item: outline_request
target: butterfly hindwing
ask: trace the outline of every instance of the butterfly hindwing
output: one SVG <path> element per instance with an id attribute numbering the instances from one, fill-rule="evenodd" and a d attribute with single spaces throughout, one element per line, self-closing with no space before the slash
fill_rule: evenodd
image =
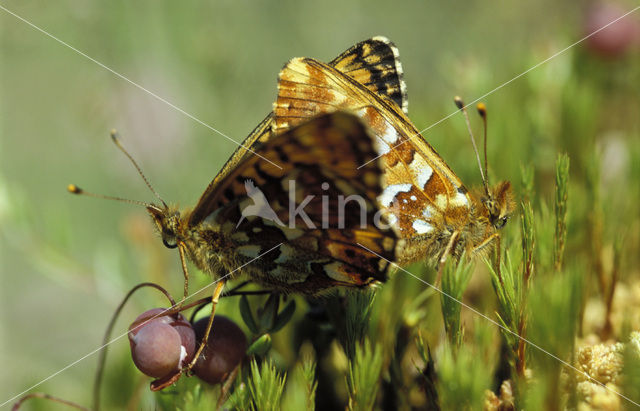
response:
<path id="1" fill-rule="evenodd" d="M 408 98 L 398 51 L 395 45 L 388 38 L 377 36 L 370 39 L 357 43 L 328 64 L 361 84 L 377 94 L 394 102 L 406 113 L 408 112 Z"/>

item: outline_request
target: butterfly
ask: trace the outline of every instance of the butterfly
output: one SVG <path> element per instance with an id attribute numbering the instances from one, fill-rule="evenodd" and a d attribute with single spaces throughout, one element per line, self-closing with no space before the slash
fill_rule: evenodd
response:
<path id="1" fill-rule="evenodd" d="M 459 258 L 463 252 L 484 253 L 499 240 L 499 231 L 515 208 L 510 182 L 504 181 L 491 188 L 485 183 L 485 191 L 473 195 L 410 121 L 402 106 L 378 93 L 332 66 L 310 58 L 294 58 L 288 62 L 279 74 L 278 97 L 274 104 L 272 129 L 276 132 L 287 129 L 312 116 L 337 110 L 348 110 L 358 115 L 374 131 L 379 143 L 378 155 L 384 160 L 384 191 L 378 198 L 381 207 L 389 211 L 392 225 L 406 242 L 397 262 L 401 265 L 424 260 L 443 263 L 447 257 Z"/>
<path id="2" fill-rule="evenodd" d="M 201 270 L 219 278 L 227 272 L 235 272 L 238 268 L 253 281 L 262 284 L 275 291 L 317 295 L 338 287 L 362 287 L 385 279 L 389 261 L 393 261 L 400 246 L 396 233 L 385 221 L 386 217 L 377 206 L 377 198 L 382 192 L 382 165 L 377 159 L 377 141 L 358 117 L 339 111 L 320 115 L 253 146 L 254 155 L 242 158 L 223 178 L 218 177 L 210 184 L 193 209 L 180 211 L 177 207 L 167 205 L 151 187 L 131 156 L 125 151 L 161 204 L 122 200 L 144 205 L 154 221 L 166 247 L 179 249 L 183 263 L 185 256 Z M 67 188 L 72 193 L 118 200 L 122 199 L 86 192 L 73 184 Z M 356 244 L 364 244 L 369 252 Z M 357 168 L 363 161 L 367 166 Z M 115 143 L 122 148 L 116 137 Z"/>

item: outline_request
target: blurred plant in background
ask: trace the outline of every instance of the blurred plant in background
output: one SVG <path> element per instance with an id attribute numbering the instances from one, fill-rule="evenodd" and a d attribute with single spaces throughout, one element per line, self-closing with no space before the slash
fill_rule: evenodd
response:
<path id="1" fill-rule="evenodd" d="M 181 378 L 176 385 L 155 394 L 148 390 L 149 379 L 134 369 L 126 344 L 112 345 L 102 387 L 102 408 L 210 409 L 212 403 L 244 409 L 492 409 L 616 409 L 633 405 L 615 392 L 640 403 L 640 211 L 640 52 L 639 18 L 635 13 L 486 98 L 489 109 L 489 175 L 511 180 L 518 194 L 519 214 L 503 231 L 501 257 L 447 265 L 442 284 L 448 293 L 497 323 L 499 327 L 400 270 L 385 284 L 368 293 L 346 293 L 318 300 L 256 296 L 222 298 L 218 310 L 243 329 L 248 341 L 247 355 L 233 381 L 213 387 L 194 378 Z M 106 141 L 109 128 L 119 127 L 130 150 L 139 155 L 147 173 L 177 200 L 192 204 L 235 146 L 166 107 L 12 18 L 0 11 L 2 38 L 0 121 L 0 258 L 1 266 L 0 357 L 11 373 L 0 374 L 0 384 L 7 399 L 97 347 L 112 309 L 132 285 L 149 280 L 180 291 L 180 266 L 153 235 L 143 210 L 64 195 L 66 183 L 76 182 L 98 191 L 138 199 L 147 195 L 126 161 Z M 109 9 L 69 2 L 68 7 L 7 2 L 6 6 L 155 92 L 240 140 L 270 108 L 275 91 L 275 74 L 284 62 L 297 54 L 325 59 L 355 42 L 380 33 L 398 44 L 409 90 L 411 119 L 422 129 L 456 110 L 450 99 L 459 93 L 471 101 L 636 6 L 633 2 L 564 3 L 544 2 L 507 7 L 502 4 L 470 3 L 463 9 L 449 4 L 391 6 L 383 2 L 314 6 L 287 2 L 280 8 L 224 2 L 199 7 L 168 2 L 112 3 Z M 458 116 L 424 134 L 466 184 L 479 181 L 463 122 Z M 92 363 L 86 361 L 48 381 L 37 390 L 90 405 Z M 120 331 L 140 313 L 167 302 L 142 293 L 131 299 Z M 417 265 L 405 270 L 432 284 L 433 270 Z M 49 409 L 34 399 L 24 409 Z"/>

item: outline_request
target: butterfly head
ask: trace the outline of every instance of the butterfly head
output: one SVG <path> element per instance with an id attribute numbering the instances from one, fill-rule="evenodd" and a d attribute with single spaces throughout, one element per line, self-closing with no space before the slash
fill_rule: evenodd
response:
<path id="1" fill-rule="evenodd" d="M 490 222 L 494 228 L 499 229 L 505 225 L 515 208 L 515 203 L 513 199 L 513 195 L 510 182 L 504 181 L 489 190 L 489 194 L 483 199 L 483 203 L 487 211 Z"/>
<path id="2" fill-rule="evenodd" d="M 161 207 L 154 205 L 148 205 L 147 209 L 156 225 L 157 228 L 162 238 L 163 244 L 168 248 L 172 249 L 177 247 L 179 242 L 179 231 L 181 222 L 180 213 L 177 208 L 173 208 L 165 206 Z"/>

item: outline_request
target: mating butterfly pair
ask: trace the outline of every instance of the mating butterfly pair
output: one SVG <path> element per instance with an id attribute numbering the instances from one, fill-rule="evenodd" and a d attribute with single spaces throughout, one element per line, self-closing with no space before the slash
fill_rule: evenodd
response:
<path id="1" fill-rule="evenodd" d="M 256 127 L 209 185 L 194 209 L 181 212 L 164 204 L 147 206 L 167 246 L 179 248 L 182 260 L 186 256 L 202 270 L 218 278 L 242 266 L 240 272 L 273 290 L 316 295 L 340 286 L 358 287 L 385 280 L 391 260 L 402 264 L 423 260 L 440 260 L 446 256 L 458 257 L 466 250 L 478 252 L 492 245 L 513 207 L 509 182 L 502 182 L 479 197 L 472 195 L 437 153 L 421 136 L 406 115 L 408 104 L 402 70 L 396 47 L 387 38 L 375 37 L 355 45 L 327 64 L 308 58 L 295 58 L 288 62 L 279 74 L 278 95 L 272 112 Z M 259 187 L 261 201 L 267 201 L 270 215 L 244 215 L 243 210 L 257 201 L 249 187 Z M 303 214 L 292 216 L 290 210 L 304 207 Z M 358 196 L 357 207 L 344 200 Z"/>

